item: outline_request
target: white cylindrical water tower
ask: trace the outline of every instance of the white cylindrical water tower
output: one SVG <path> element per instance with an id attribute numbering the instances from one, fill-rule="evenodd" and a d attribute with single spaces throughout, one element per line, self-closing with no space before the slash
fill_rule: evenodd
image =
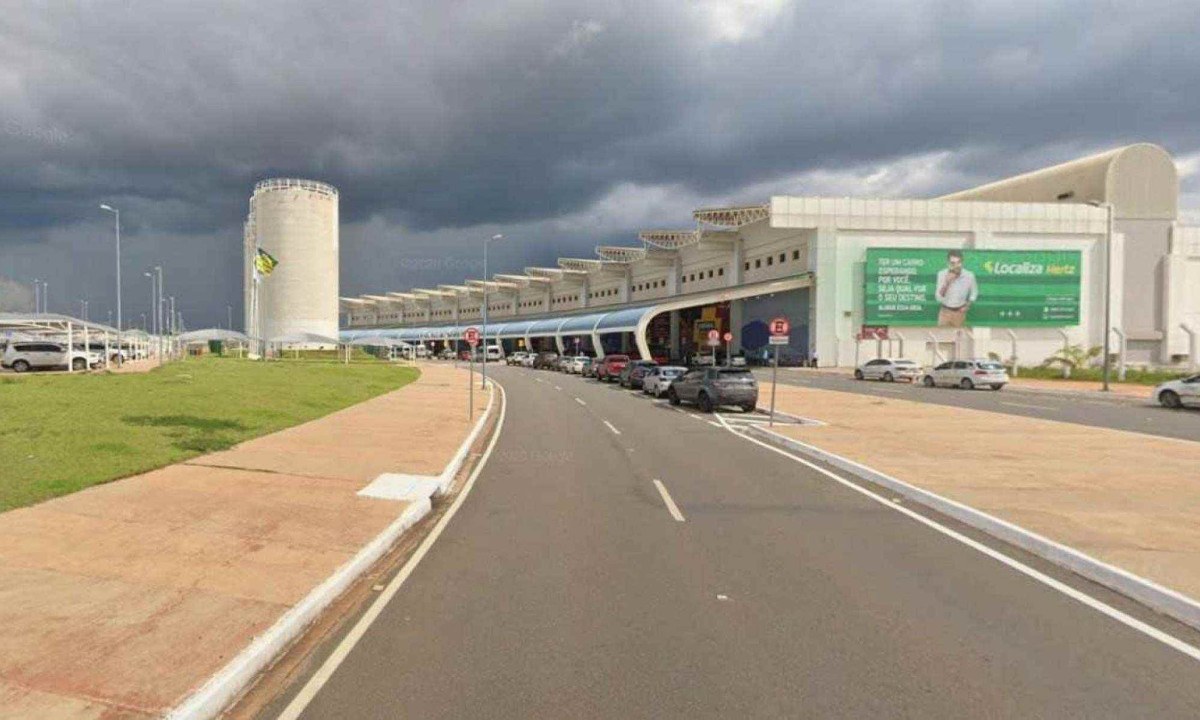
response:
<path id="1" fill-rule="evenodd" d="M 339 200 L 337 188 L 325 183 L 304 179 L 274 178 L 261 181 L 255 185 L 245 229 L 246 326 L 251 335 L 265 340 L 298 333 L 310 333 L 336 339 L 338 330 L 339 290 Z M 279 262 L 272 272 L 258 281 L 256 309 L 253 285 L 253 264 L 258 248 L 269 254 Z"/>

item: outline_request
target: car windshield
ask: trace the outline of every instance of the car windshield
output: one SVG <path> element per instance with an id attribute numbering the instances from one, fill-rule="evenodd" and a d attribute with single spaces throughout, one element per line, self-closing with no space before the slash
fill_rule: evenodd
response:
<path id="1" fill-rule="evenodd" d="M 747 369 L 737 368 L 720 368 L 719 372 L 721 376 L 737 378 L 748 376 L 752 373 Z"/>
<path id="2" fill-rule="evenodd" d="M 917 364 L 913 361 L 909 360 L 894 360 L 894 364 L 898 366 L 913 366 Z"/>
<path id="3" fill-rule="evenodd" d="M 978 367 L 983 369 L 996 371 L 997 370 L 1002 370 L 1005 368 L 1000 363 L 992 361 L 986 361 L 977 363 Z"/>

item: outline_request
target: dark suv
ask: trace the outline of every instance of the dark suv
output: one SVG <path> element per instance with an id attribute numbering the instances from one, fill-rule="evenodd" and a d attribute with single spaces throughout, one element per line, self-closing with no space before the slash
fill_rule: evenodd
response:
<path id="1" fill-rule="evenodd" d="M 634 389 L 641 388 L 643 384 L 643 380 L 646 373 L 649 369 L 659 364 L 653 360 L 631 360 L 621 372 L 619 376 L 619 380 L 622 387 Z"/>
<path id="2" fill-rule="evenodd" d="M 694 402 L 704 412 L 712 412 L 716 407 L 726 405 L 737 405 L 748 413 L 756 409 L 758 397 L 758 386 L 753 374 L 746 368 L 714 367 L 692 369 L 671 383 L 668 392 L 669 401 L 673 405 L 678 405 L 682 402 Z"/>
<path id="3" fill-rule="evenodd" d="M 538 369 L 554 369 L 559 357 L 557 353 L 548 351 L 544 351 L 537 354 L 533 362 L 533 368 Z"/>

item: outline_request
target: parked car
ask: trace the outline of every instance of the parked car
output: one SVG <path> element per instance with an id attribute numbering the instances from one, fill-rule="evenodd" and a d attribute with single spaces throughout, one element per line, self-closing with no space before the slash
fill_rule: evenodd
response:
<path id="1" fill-rule="evenodd" d="M 645 374 L 649 369 L 657 366 L 656 362 L 652 360 L 634 360 L 629 362 L 619 375 L 619 381 L 622 387 L 633 389 L 641 388 Z"/>
<path id="2" fill-rule="evenodd" d="M 591 364 L 592 360 L 589 356 L 579 355 L 571 359 L 571 362 L 568 371 L 573 374 L 583 375 L 586 368 Z"/>
<path id="3" fill-rule="evenodd" d="M 469 350 L 463 350 L 459 352 L 459 359 L 463 361 L 468 361 L 472 360 L 472 352 Z"/>
<path id="4" fill-rule="evenodd" d="M 1200 406 L 1200 373 L 1189 377 L 1162 383 L 1155 387 L 1152 397 L 1164 407 L 1175 409 L 1190 405 Z"/>
<path id="5" fill-rule="evenodd" d="M 598 364 L 595 371 L 595 377 L 602 382 L 612 382 L 619 377 L 620 373 L 628 363 L 630 359 L 628 355 L 620 354 L 611 354 L 605 356 Z"/>
<path id="6" fill-rule="evenodd" d="M 587 378 L 592 378 L 596 377 L 597 368 L 601 361 L 600 358 L 589 358 L 589 362 L 582 369 L 581 376 Z"/>
<path id="7" fill-rule="evenodd" d="M 78 348 L 72 348 L 68 354 L 67 344 L 44 341 L 17 341 L 8 344 L 0 361 L 0 367 L 11 369 L 15 372 L 25 372 L 37 369 L 66 369 L 69 365 L 72 369 L 80 371 L 101 366 L 104 362 L 103 355 Z"/>
<path id="8" fill-rule="evenodd" d="M 538 353 L 533 362 L 532 367 L 536 369 L 552 369 L 559 358 L 558 354 L 553 352 L 544 351 Z"/>
<path id="9" fill-rule="evenodd" d="M 441 359 L 446 360 L 451 360 L 455 359 L 456 355 L 455 351 L 451 348 L 443 349 L 439 355 Z"/>
<path id="10" fill-rule="evenodd" d="M 504 359 L 505 355 L 501 346 L 494 344 L 486 346 L 486 356 L 487 362 L 498 362 Z"/>
<path id="11" fill-rule="evenodd" d="M 915 361 L 904 359 L 877 358 L 864 363 L 854 370 L 854 377 L 858 380 L 881 380 L 885 382 L 893 382 L 901 380 L 911 382 L 915 382 L 923 377 L 923 370 Z"/>
<path id="12" fill-rule="evenodd" d="M 651 394 L 657 397 L 662 397 L 668 390 L 672 382 L 686 372 L 687 368 L 680 366 L 656 366 L 648 369 L 642 381 L 642 389 L 644 393 Z"/>
<path id="13" fill-rule="evenodd" d="M 521 366 L 523 367 L 530 368 L 534 367 L 534 364 L 537 357 L 537 353 L 530 352 L 523 357 L 521 361 Z"/>
<path id="14" fill-rule="evenodd" d="M 718 406 L 735 405 L 750 413 L 757 407 L 758 393 L 758 384 L 749 368 L 720 367 L 692 368 L 671 383 L 667 392 L 671 405 L 678 405 L 684 402 L 694 402 L 702 412 L 711 412 Z"/>
<path id="15" fill-rule="evenodd" d="M 525 351 L 515 351 L 505 359 L 507 365 L 514 366 L 522 364 L 524 357 L 529 354 Z"/>
<path id="16" fill-rule="evenodd" d="M 952 360 L 938 365 L 923 376 L 922 383 L 927 387 L 958 387 L 964 389 L 974 389 L 978 387 L 989 387 L 993 390 L 1000 390 L 1009 380 L 1006 370 L 1001 363 L 989 359 Z"/>

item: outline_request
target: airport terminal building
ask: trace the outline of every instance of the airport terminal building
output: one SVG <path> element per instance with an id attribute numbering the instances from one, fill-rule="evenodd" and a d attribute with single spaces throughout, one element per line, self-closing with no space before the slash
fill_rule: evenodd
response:
<path id="1" fill-rule="evenodd" d="M 597 246 L 595 258 L 562 258 L 556 267 L 528 267 L 521 273 L 341 300 L 344 339 L 378 336 L 442 346 L 457 342 L 466 327 L 481 327 L 486 297 L 488 339 L 508 349 L 544 349 L 591 354 L 627 351 L 641 356 L 684 360 L 708 351 L 709 332 L 731 335 L 731 351 L 759 358 L 767 348 L 767 321 L 787 316 L 792 330 L 786 358 L 794 362 L 816 361 L 820 366 L 847 366 L 881 354 L 902 355 L 924 363 L 990 355 L 1034 366 L 1067 345 L 1104 345 L 1106 288 L 1111 303 L 1112 350 L 1129 364 L 1196 365 L 1200 328 L 1200 228 L 1179 224 L 1179 178 L 1172 157 L 1158 145 L 1137 144 L 934 199 L 872 199 L 777 196 L 760 205 L 696 210 L 693 228 L 642 231 L 637 246 Z"/>

